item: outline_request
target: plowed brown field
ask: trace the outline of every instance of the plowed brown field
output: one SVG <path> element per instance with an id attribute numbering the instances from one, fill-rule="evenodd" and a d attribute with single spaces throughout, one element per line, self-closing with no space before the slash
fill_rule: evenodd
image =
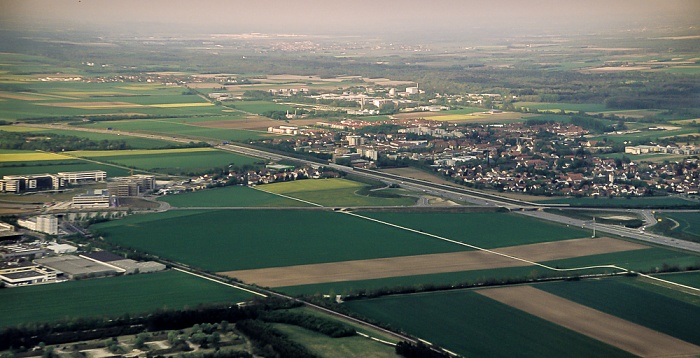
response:
<path id="1" fill-rule="evenodd" d="M 500 268 L 532 265 L 531 261 L 544 261 L 649 248 L 644 245 L 608 238 L 598 239 L 578 239 L 518 246 L 496 249 L 497 252 L 522 259 L 520 260 L 484 251 L 466 251 L 450 253 L 409 256 L 292 266 L 233 271 L 219 273 L 227 276 L 237 278 L 245 282 L 268 287 L 276 287 L 394 277 Z"/>

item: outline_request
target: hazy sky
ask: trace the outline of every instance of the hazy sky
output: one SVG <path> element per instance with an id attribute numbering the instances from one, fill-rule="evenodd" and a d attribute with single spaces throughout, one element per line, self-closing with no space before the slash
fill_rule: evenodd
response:
<path id="1" fill-rule="evenodd" d="M 76 28 L 95 27 L 108 31 L 137 30 L 168 32 L 179 30 L 190 32 L 229 33 L 256 32 L 271 33 L 325 34 L 338 33 L 346 34 L 391 33 L 451 33 L 476 29 L 495 31 L 518 31 L 524 29 L 543 30 L 547 32 L 568 31 L 592 32 L 601 27 L 625 28 L 666 23 L 670 25 L 700 23 L 700 0 L 436 0 L 431 1 L 413 0 L 296 0 L 282 1 L 258 0 L 0 0 L 0 21 L 5 25 L 26 30 L 68 24 Z"/>

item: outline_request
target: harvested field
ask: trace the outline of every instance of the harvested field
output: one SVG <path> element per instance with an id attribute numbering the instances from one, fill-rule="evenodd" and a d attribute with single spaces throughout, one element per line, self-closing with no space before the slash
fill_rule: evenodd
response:
<path id="1" fill-rule="evenodd" d="M 42 98 L 34 95 L 26 95 L 14 93 L 6 92 L 0 92 L 0 98 L 4 98 L 20 100 L 32 101 L 37 100 L 43 100 L 46 98 Z"/>
<path id="2" fill-rule="evenodd" d="M 700 354 L 700 347 L 667 335 L 585 306 L 537 289 L 530 286 L 519 286 L 480 290 L 476 292 L 495 300 L 539 317 L 637 355 L 646 357 L 693 356 Z"/>
<path id="3" fill-rule="evenodd" d="M 514 259 L 484 251 L 468 251 L 451 253 L 422 255 L 316 264 L 223 272 L 221 274 L 263 286 L 274 287 L 383 278 L 428 274 L 523 266 L 529 266 L 531 263 Z M 578 239 L 525 245 L 503 248 L 494 251 L 532 261 L 543 261 L 649 248 L 647 246 L 609 238 L 599 239 Z"/>

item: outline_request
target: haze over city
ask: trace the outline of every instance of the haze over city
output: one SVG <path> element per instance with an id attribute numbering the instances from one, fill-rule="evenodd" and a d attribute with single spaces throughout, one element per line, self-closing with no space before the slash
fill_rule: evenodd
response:
<path id="1" fill-rule="evenodd" d="M 382 35 L 394 37 L 398 35 L 438 38 L 490 33 L 506 35 L 539 34 L 578 34 L 597 33 L 604 30 L 643 30 L 648 27 L 694 25 L 700 13 L 700 2 L 689 0 L 656 1 L 652 0 L 592 1 L 561 1 L 547 0 L 525 1 L 503 0 L 485 2 L 480 1 L 441 0 L 432 2 L 420 1 L 386 1 L 380 2 L 365 0 L 348 2 L 313 0 L 304 0 L 291 2 L 275 1 L 139 1 L 133 0 L 119 1 L 73 0 L 44 1 L 40 0 L 18 1 L 3 0 L 0 4 L 0 18 L 5 27 L 26 31 L 51 28 L 91 29 L 96 32 L 149 33 L 247 33 L 251 32 L 326 35 Z"/>

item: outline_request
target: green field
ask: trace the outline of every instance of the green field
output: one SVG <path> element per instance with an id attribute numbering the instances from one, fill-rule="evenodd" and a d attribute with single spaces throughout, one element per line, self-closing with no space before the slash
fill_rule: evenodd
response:
<path id="1" fill-rule="evenodd" d="M 643 272 L 655 272 L 663 268 L 664 264 L 669 265 L 677 265 L 681 267 L 700 265 L 700 256 L 680 251 L 676 251 L 662 248 L 651 247 L 653 248 L 595 255 L 552 261 L 542 262 L 550 266 L 562 268 L 571 268 L 594 265 L 606 265 L 613 264 L 631 270 Z"/>
<path id="2" fill-rule="evenodd" d="M 113 151 L 109 152 L 97 151 L 93 153 L 89 151 L 71 152 L 73 154 L 102 162 L 111 163 L 134 168 L 175 175 L 182 174 L 202 172 L 216 167 L 223 168 L 234 166 L 254 165 L 261 160 L 232 153 L 209 148 L 192 148 L 190 149 L 183 149 L 144 151 Z"/>
<path id="3" fill-rule="evenodd" d="M 285 198 L 258 190 L 243 186 L 231 186 L 223 188 L 218 188 L 161 197 L 158 200 L 167 202 L 174 207 L 303 207 L 312 205 L 301 202 Z"/>
<path id="4" fill-rule="evenodd" d="M 265 133 L 243 130 L 201 127 L 185 123 L 171 122 L 163 120 L 130 120 L 128 121 L 118 121 L 102 122 L 86 125 L 87 128 L 99 128 L 103 129 L 110 128 L 117 130 L 170 135 L 186 136 L 193 139 L 217 139 L 227 141 L 237 141 L 254 140 L 269 136 Z"/>
<path id="5" fill-rule="evenodd" d="M 141 138 L 117 135 L 113 134 L 99 133 L 95 133 L 80 131 L 76 131 L 61 129 L 49 129 L 26 127 L 20 127 L 21 131 L 28 128 L 32 134 L 36 134 L 46 136 L 56 135 L 71 136 L 90 139 L 97 142 L 105 140 L 116 141 L 123 141 L 132 148 L 137 149 L 147 149 L 171 147 L 175 147 L 182 144 L 155 139 Z M 0 126 L 0 130 L 4 131 L 8 129 L 18 128 L 15 126 Z"/>
<path id="6" fill-rule="evenodd" d="M 669 208 L 673 207 L 688 208 L 700 207 L 700 202 L 696 201 L 688 200 L 676 197 L 644 197 L 622 198 L 604 198 L 586 197 L 580 198 L 566 197 L 558 198 L 544 200 L 533 200 L 533 202 L 552 204 L 568 204 L 575 207 L 627 208 Z"/>
<path id="7" fill-rule="evenodd" d="M 407 227 L 484 248 L 494 248 L 587 237 L 591 236 L 589 231 L 576 228 L 571 228 L 514 214 L 502 213 L 420 213 L 366 212 L 361 215 Z"/>
<path id="8" fill-rule="evenodd" d="M 334 338 L 299 327 L 285 324 L 274 324 L 273 326 L 284 333 L 292 340 L 301 344 L 314 353 L 321 357 L 332 357 L 351 358 L 378 357 L 397 358 L 394 348 L 358 335 L 348 337 Z"/>
<path id="9" fill-rule="evenodd" d="M 670 236 L 678 238 L 696 241 L 700 240 L 700 213 L 696 212 L 675 212 L 671 213 L 664 212 L 655 214 L 660 221 L 658 224 L 649 229 Z"/>
<path id="10" fill-rule="evenodd" d="M 622 143 L 620 142 L 645 143 L 649 141 L 658 142 L 658 139 L 686 134 L 697 134 L 698 130 L 697 128 L 690 128 L 689 127 L 671 130 L 655 131 L 642 131 L 637 133 L 621 134 L 617 135 L 613 134 L 608 134 L 592 137 L 589 140 L 601 140 L 606 137 L 608 141 Z"/>
<path id="11" fill-rule="evenodd" d="M 461 251 L 466 248 L 391 227 L 356 218 L 342 213 L 319 211 L 247 210 L 188 210 L 135 216 L 95 225 L 90 227 L 111 242 L 127 247 L 138 249 L 180 262 L 211 271 L 224 271 L 320 263 L 388 257 Z"/>
<path id="12" fill-rule="evenodd" d="M 393 327 L 407 332 L 466 357 L 593 357 L 626 357 L 631 355 L 623 351 L 501 303 L 495 301 L 468 290 L 459 290 L 424 294 L 392 296 L 366 300 L 351 301 L 344 304 L 347 308 L 371 319 L 387 323 Z"/>
<path id="13" fill-rule="evenodd" d="M 533 266 L 517 267 L 444 273 L 396 277 L 366 280 L 336 282 L 284 287 L 278 287 L 276 290 L 292 295 L 340 294 L 344 295 L 366 291 L 398 287 L 425 287 L 445 285 L 454 285 L 462 283 L 468 283 L 485 282 L 491 279 L 526 278 L 534 274 L 541 275 L 550 273 L 560 276 L 556 272 Z"/>
<path id="14" fill-rule="evenodd" d="M 0 176 L 9 175 L 42 174 L 47 173 L 54 174 L 60 172 L 72 172 L 77 171 L 100 170 L 107 172 L 107 177 L 122 176 L 129 175 L 129 170 L 108 165 L 94 163 L 78 159 L 66 159 L 68 160 L 50 161 L 34 161 L 23 163 L 8 163 L 0 164 Z"/>
<path id="15" fill-rule="evenodd" d="M 415 204 L 416 200 L 414 197 L 385 197 L 373 196 L 373 194 L 378 195 L 382 192 L 375 193 L 368 191 L 369 185 L 345 179 L 323 179 L 321 180 L 301 180 L 271 184 L 260 187 L 260 190 L 267 191 L 273 193 L 285 195 L 325 206 L 344 206 L 348 207 L 359 206 L 410 206 Z"/>
<path id="16" fill-rule="evenodd" d="M 257 114 L 261 114 L 265 112 L 272 111 L 285 111 L 289 110 L 293 114 L 294 108 L 286 105 L 278 104 L 274 102 L 264 101 L 238 101 L 234 102 L 226 102 L 235 108 L 243 111 Z"/>
<path id="17" fill-rule="evenodd" d="M 513 104 L 517 107 L 520 107 L 536 109 L 542 111 L 547 111 L 558 112 L 562 110 L 569 112 L 576 112 L 580 111 L 587 112 L 600 112 L 608 110 L 603 104 L 591 104 L 569 103 L 556 103 L 534 102 L 517 102 Z"/>
<path id="18" fill-rule="evenodd" d="M 695 271 L 691 272 L 687 272 L 668 274 L 659 275 L 655 275 L 655 277 L 669 281 L 693 287 L 700 289 L 700 271 Z"/>
<path id="19" fill-rule="evenodd" d="M 177 271 L 164 272 L 65 282 L 66 283 L 40 285 L 0 290 L 0 299 L 3 303 L 0 307 L 0 327 L 9 326 L 33 322 L 47 322 L 72 317 L 118 316 L 125 313 L 136 314 L 160 308 L 181 308 L 187 306 L 195 306 L 202 303 L 229 302 L 239 302 L 251 299 L 250 293 L 222 285 Z"/>
<path id="20" fill-rule="evenodd" d="M 535 286 L 539 289 L 638 324 L 694 344 L 700 344 L 700 336 L 698 332 L 700 325 L 700 306 L 689 304 L 633 285 L 627 284 L 625 279 L 607 279 L 603 280 L 589 280 L 577 282 L 561 282 L 549 283 Z"/>

